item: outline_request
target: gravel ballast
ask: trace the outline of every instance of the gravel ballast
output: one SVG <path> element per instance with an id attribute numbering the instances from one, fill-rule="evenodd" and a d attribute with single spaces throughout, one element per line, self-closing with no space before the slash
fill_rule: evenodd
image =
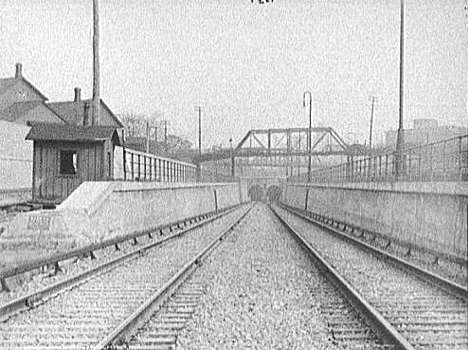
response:
<path id="1" fill-rule="evenodd" d="M 72 289 L 62 293 L 34 309 L 13 316 L 5 322 L 0 323 L 0 349 L 7 349 L 31 347 L 38 349 L 56 348 L 67 349 L 83 349 L 97 341 L 134 311 L 149 295 L 157 290 L 179 269 L 229 224 L 235 221 L 247 208 L 241 208 L 220 219 L 194 230 L 179 238 L 150 250 L 138 257 L 127 261 L 110 271 L 86 281 Z"/>
<path id="2" fill-rule="evenodd" d="M 424 282 L 416 276 L 360 248 L 340 239 L 285 210 L 279 209 L 280 214 L 294 229 L 302 234 L 305 238 L 363 297 L 393 325 L 410 344 L 419 349 L 465 349 L 468 343 L 467 312 L 466 301 L 439 288 L 432 284 Z"/>
<path id="3" fill-rule="evenodd" d="M 310 291 L 318 284 L 324 282 L 298 245 L 264 205 L 257 205 L 246 218 L 230 235 L 226 240 L 206 261 L 201 269 L 195 275 L 200 274 L 207 284 L 206 293 L 201 299 L 199 307 L 185 329 L 178 336 L 177 349 L 336 349 L 330 342 L 326 324 L 320 313 L 320 304 Z"/>
<path id="4" fill-rule="evenodd" d="M 113 245 L 93 252 L 97 259 L 90 259 L 89 257 L 75 258 L 66 261 L 60 262 L 61 272 L 54 275 L 54 269 L 51 265 L 45 272 L 38 269 L 13 277 L 7 279 L 7 283 L 11 290 L 10 292 L 1 291 L 0 296 L 0 306 L 15 299 L 53 284 L 59 281 L 64 280 L 74 275 L 95 267 L 105 262 L 126 254 L 144 245 L 179 232 L 184 229 L 174 227 L 171 233 L 167 227 L 163 231 L 164 235 L 160 236 L 157 231 L 153 234 L 154 238 L 151 240 L 147 235 L 137 238 L 138 245 L 134 245 L 132 240 L 126 241 L 119 244 L 119 252 Z M 35 254 L 31 250 L 28 254 Z"/>

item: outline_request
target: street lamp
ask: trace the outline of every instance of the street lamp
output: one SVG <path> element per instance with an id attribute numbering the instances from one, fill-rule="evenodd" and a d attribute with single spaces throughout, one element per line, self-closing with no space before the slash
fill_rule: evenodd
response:
<path id="1" fill-rule="evenodd" d="M 233 152 L 233 148 L 232 143 L 233 141 L 231 137 L 229 140 L 230 146 L 230 150 L 231 166 L 231 177 L 233 177 L 235 176 L 235 172 L 234 165 L 235 167 Z"/>
<path id="2" fill-rule="evenodd" d="M 202 139 L 201 122 L 201 106 L 199 106 L 195 107 L 195 110 L 198 111 L 198 130 L 199 138 L 198 136 L 199 150 L 199 154 L 201 157 L 202 149 L 202 142 L 201 137 Z"/>
<path id="3" fill-rule="evenodd" d="M 372 143 L 373 129 L 374 111 L 375 102 L 377 101 L 377 97 L 373 96 L 370 96 L 369 99 L 371 102 L 371 114 L 370 119 L 369 138 L 369 149 L 371 153 L 372 151 Z"/>
<path id="4" fill-rule="evenodd" d="M 305 109 L 306 105 L 306 95 L 309 95 L 309 118 L 308 141 L 307 147 L 308 153 L 308 182 L 312 181 L 311 180 L 311 142 L 312 122 L 312 95 L 310 91 L 306 91 L 303 95 L 303 106 Z"/>

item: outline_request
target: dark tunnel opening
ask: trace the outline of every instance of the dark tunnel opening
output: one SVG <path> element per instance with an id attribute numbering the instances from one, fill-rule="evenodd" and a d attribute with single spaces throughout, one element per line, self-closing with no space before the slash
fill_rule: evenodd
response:
<path id="1" fill-rule="evenodd" d="M 260 201 L 264 200 L 264 190 L 262 186 L 260 185 L 252 185 L 248 191 L 248 194 L 251 200 L 254 201 Z"/>
<path id="2" fill-rule="evenodd" d="M 275 185 L 271 185 L 273 186 L 269 186 L 267 190 L 267 197 L 270 203 L 278 202 L 281 198 L 281 196 L 282 192 L 280 187 Z"/>

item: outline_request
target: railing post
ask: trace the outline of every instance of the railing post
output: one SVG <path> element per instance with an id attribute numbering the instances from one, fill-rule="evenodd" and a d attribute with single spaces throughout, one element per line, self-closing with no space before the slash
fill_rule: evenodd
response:
<path id="1" fill-rule="evenodd" d="M 462 137 L 461 135 L 458 139 L 458 162 L 459 164 L 458 169 L 458 173 L 459 173 L 458 177 L 460 181 L 463 181 L 463 162 L 464 160 L 462 148 Z M 468 153 L 468 150 L 467 151 Z"/>
<path id="2" fill-rule="evenodd" d="M 443 180 L 447 179 L 446 178 L 446 145 L 447 141 L 444 141 L 443 144 Z"/>
<path id="3" fill-rule="evenodd" d="M 433 181 L 433 144 L 431 144 L 430 151 L 430 159 L 429 163 L 430 167 L 430 181 Z"/>

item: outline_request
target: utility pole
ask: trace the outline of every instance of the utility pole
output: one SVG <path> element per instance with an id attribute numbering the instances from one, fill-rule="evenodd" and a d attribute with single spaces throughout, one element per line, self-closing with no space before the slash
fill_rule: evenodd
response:
<path id="1" fill-rule="evenodd" d="M 168 147 L 167 132 L 167 120 L 164 120 L 164 137 L 165 149 L 166 153 L 168 151 Z"/>
<path id="2" fill-rule="evenodd" d="M 312 181 L 311 180 L 311 144 L 312 124 L 312 95 L 310 91 L 306 91 L 303 95 L 303 105 L 304 109 L 306 106 L 306 95 L 309 95 L 309 122 L 308 137 L 307 141 L 308 141 L 307 147 L 308 153 L 308 182 Z"/>
<path id="3" fill-rule="evenodd" d="M 197 165 L 197 178 L 199 182 L 202 180 L 201 175 L 201 162 L 202 146 L 202 142 L 201 137 L 202 139 L 201 122 L 201 106 L 197 106 L 196 105 L 195 110 L 198 111 L 198 139 L 199 157 Z"/>
<path id="4" fill-rule="evenodd" d="M 372 144 L 373 128 L 374 110 L 374 105 L 377 99 L 375 96 L 371 96 L 370 98 L 371 104 L 371 112 L 370 121 L 369 140 L 369 150 L 372 151 Z"/>
<path id="5" fill-rule="evenodd" d="M 202 152 L 202 137 L 201 120 L 201 106 L 197 106 L 196 109 L 198 112 L 198 140 L 199 156 L 201 156 Z"/>
<path id="6" fill-rule="evenodd" d="M 93 118 L 92 125 L 100 125 L 100 78 L 99 55 L 99 0 L 93 0 L 93 93 L 92 104 Z"/>
<path id="7" fill-rule="evenodd" d="M 403 72 L 404 64 L 404 0 L 400 0 L 400 65 L 399 88 L 399 124 L 397 134 L 395 168 L 395 174 L 397 178 L 400 176 L 403 170 L 402 168 L 403 164 L 402 159 L 402 149 L 404 141 L 403 116 L 403 96 L 404 88 L 403 90 L 404 78 Z"/>
<path id="8" fill-rule="evenodd" d="M 149 153 L 150 143 L 150 126 L 148 120 L 146 123 L 146 153 Z"/>

